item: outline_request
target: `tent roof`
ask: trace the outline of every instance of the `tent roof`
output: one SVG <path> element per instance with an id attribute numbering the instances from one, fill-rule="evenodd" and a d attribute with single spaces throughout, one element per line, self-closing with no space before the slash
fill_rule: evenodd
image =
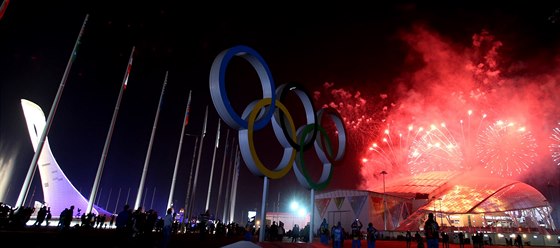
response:
<path id="1" fill-rule="evenodd" d="M 429 211 L 434 210 L 449 213 L 456 213 L 460 214 L 473 213 L 483 213 L 502 212 L 548 206 L 546 199 L 538 190 L 527 184 L 514 180 L 503 178 L 490 177 L 485 175 L 477 175 L 469 173 L 451 172 L 429 172 L 421 174 L 415 175 L 398 180 L 386 187 L 386 191 L 388 194 L 414 197 L 417 193 L 422 194 L 428 194 L 427 200 L 430 202 L 419 209 Z"/>

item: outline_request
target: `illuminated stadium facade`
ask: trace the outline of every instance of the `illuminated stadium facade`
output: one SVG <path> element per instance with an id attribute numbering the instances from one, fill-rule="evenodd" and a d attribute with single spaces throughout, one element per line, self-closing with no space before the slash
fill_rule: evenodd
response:
<path id="1" fill-rule="evenodd" d="M 38 160 L 38 168 L 41 179 L 41 183 L 43 191 L 44 200 L 43 204 L 51 208 L 52 216 L 57 216 L 65 209 L 73 205 L 76 212 L 79 208 L 83 210 L 87 209 L 88 201 L 72 184 L 65 175 L 55 159 L 47 138 Z M 38 105 L 22 98 L 21 102 L 29 133 L 34 150 L 36 151 L 40 135 L 45 127 L 46 121 L 44 113 Z M 112 215 L 109 212 L 97 206 L 94 206 L 92 213 L 99 215 Z"/>
<path id="2" fill-rule="evenodd" d="M 503 178 L 499 179 L 461 172 L 438 172 L 423 173 L 398 180 L 386 186 L 385 191 L 390 195 L 411 199 L 414 210 L 411 215 L 396 225 L 396 231 L 421 230 L 428 212 L 433 212 L 443 229 L 448 231 L 457 230 L 493 232 L 537 232 L 543 234 L 554 233 L 556 229 L 551 214 L 552 209 L 546 198 L 537 190 L 531 186 L 522 182 Z"/>
<path id="3" fill-rule="evenodd" d="M 423 173 L 399 179 L 386 185 L 384 195 L 382 186 L 371 191 L 361 190 L 337 190 L 319 193 L 315 195 L 315 212 L 314 223 L 318 225 L 325 218 L 330 224 L 339 222 L 348 228 L 355 218 L 359 218 L 364 222 L 370 222 L 379 229 L 385 229 L 399 233 L 407 231 L 422 231 L 428 214 L 433 212 L 444 232 L 456 232 L 461 231 L 469 233 L 479 232 L 501 234 L 530 233 L 546 235 L 553 234 L 560 234 L 556 228 L 551 214 L 552 209 L 549 203 L 541 193 L 530 185 L 510 179 L 486 177 L 470 173 L 436 171 Z M 560 245 L 560 236 L 557 237 Z"/>

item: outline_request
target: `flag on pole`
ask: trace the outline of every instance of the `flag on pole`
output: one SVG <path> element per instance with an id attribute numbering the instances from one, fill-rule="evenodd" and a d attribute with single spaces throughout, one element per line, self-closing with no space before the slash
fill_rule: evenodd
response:
<path id="1" fill-rule="evenodd" d="M 187 126 L 189 121 L 189 116 L 191 100 L 191 95 L 192 91 L 189 92 L 189 97 L 188 99 L 186 112 L 184 126 Z"/>
<path id="2" fill-rule="evenodd" d="M 0 20 L 1 20 L 6 11 L 7 8 L 10 1 L 11 0 L 5 0 L 2 3 L 1 7 L 0 5 Z"/>
<path id="3" fill-rule="evenodd" d="M 132 63 L 133 61 L 133 57 L 135 49 L 135 47 L 133 47 L 133 49 L 131 53 L 127 67 L 124 83 L 124 87 L 123 85 L 124 90 L 126 90 L 128 80 L 131 70 Z"/>

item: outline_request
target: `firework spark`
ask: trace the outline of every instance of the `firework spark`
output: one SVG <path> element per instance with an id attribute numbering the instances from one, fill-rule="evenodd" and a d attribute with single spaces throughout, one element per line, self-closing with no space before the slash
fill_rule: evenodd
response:
<path id="1" fill-rule="evenodd" d="M 314 96 L 315 102 L 320 103 L 321 107 L 331 107 L 336 109 L 341 115 L 344 121 L 350 137 L 349 142 L 355 147 L 361 147 L 372 139 L 382 123 L 387 110 L 387 108 L 384 104 L 383 100 L 387 98 L 383 94 L 378 100 L 371 98 L 362 96 L 361 91 L 353 91 L 334 87 L 334 83 L 327 83 L 323 84 L 323 90 L 314 92 Z"/>
<path id="2" fill-rule="evenodd" d="M 416 174 L 429 171 L 454 171 L 462 169 L 463 159 L 463 155 L 461 151 L 460 146 L 454 137 L 447 128 L 445 123 L 441 123 L 439 128 L 433 124 L 418 139 L 414 140 L 409 157 L 410 170 L 412 174 Z"/>
<path id="3" fill-rule="evenodd" d="M 377 142 L 372 143 L 367 152 L 362 159 L 362 168 L 361 173 L 363 178 L 370 178 L 372 177 L 377 180 L 381 179 L 380 172 L 383 171 L 390 171 L 396 175 L 408 175 L 409 173 L 408 159 L 411 143 L 423 129 L 421 128 L 415 130 L 413 125 L 409 125 L 405 132 L 399 131 L 395 128 L 389 127 L 379 134 L 380 140 Z M 365 179 L 364 183 L 368 184 L 372 183 Z M 365 187 L 374 186 L 372 185 L 365 185 Z"/>
<path id="4" fill-rule="evenodd" d="M 558 166 L 560 166 L 560 127 L 555 127 L 552 131 L 554 131 L 553 132 L 550 137 L 552 141 L 552 142 L 549 146 L 551 153 L 553 162 Z M 560 122 L 557 124 L 560 126 Z"/>
<path id="5" fill-rule="evenodd" d="M 478 158 L 485 169 L 489 170 L 490 173 L 501 176 L 511 176 L 525 172 L 534 162 L 537 155 L 535 151 L 537 146 L 536 141 L 530 131 L 526 130 L 526 127 L 516 125 L 515 123 L 506 121 L 497 121 L 488 127 L 479 135 L 476 145 Z"/>

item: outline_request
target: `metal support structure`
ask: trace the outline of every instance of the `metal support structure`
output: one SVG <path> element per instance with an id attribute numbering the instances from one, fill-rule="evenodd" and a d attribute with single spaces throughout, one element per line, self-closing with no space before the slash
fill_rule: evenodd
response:
<path id="1" fill-rule="evenodd" d="M 382 174 L 383 180 L 383 214 L 384 226 L 384 230 L 387 230 L 387 216 L 386 212 L 387 206 L 386 196 L 385 185 L 385 175 L 388 174 L 386 171 L 383 171 L 379 174 Z"/>
<path id="2" fill-rule="evenodd" d="M 268 177 L 264 177 L 263 184 L 263 189 L 262 200 L 260 217 L 261 221 L 260 227 L 259 238 L 259 242 L 263 242 L 265 239 L 266 219 L 266 203 L 268 190 L 269 184 L 269 179 Z"/>

